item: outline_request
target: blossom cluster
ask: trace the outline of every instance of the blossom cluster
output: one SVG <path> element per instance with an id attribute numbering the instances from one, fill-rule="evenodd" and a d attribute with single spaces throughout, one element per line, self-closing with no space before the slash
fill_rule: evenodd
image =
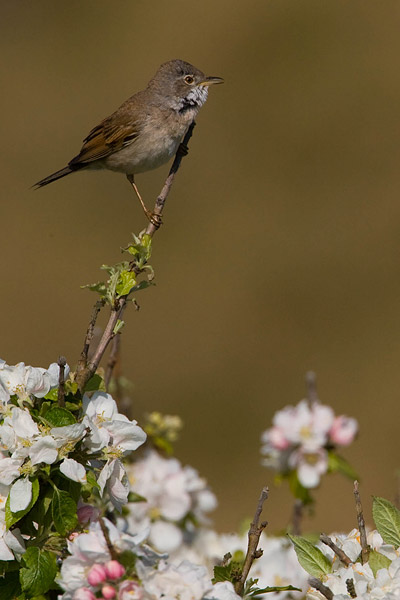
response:
<path id="1" fill-rule="evenodd" d="M 193 563 L 188 560 L 183 560 L 176 564 L 166 561 L 167 555 L 160 555 L 144 544 L 145 535 L 131 535 L 123 533 L 108 520 L 103 518 L 103 527 L 97 522 L 90 525 L 88 531 L 73 537 L 68 543 L 69 555 L 63 562 L 58 583 L 64 592 L 59 600 L 94 600 L 100 597 L 106 600 L 116 599 L 121 600 L 202 600 L 240 600 L 229 581 L 214 585 L 205 566 Z M 108 540 L 104 537 L 104 528 L 106 528 Z M 120 561 L 111 555 L 121 556 Z"/>
<path id="2" fill-rule="evenodd" d="M 197 471 L 189 466 L 184 466 L 175 458 L 161 456 L 156 450 L 152 449 L 145 453 L 144 457 L 127 466 L 128 477 L 131 485 L 131 490 L 139 501 L 129 502 L 126 506 L 129 512 L 127 518 L 127 527 L 131 533 L 139 533 L 149 528 L 149 541 L 154 548 L 161 552 L 172 552 L 190 540 L 196 530 L 196 526 L 207 524 L 205 513 L 215 510 L 217 503 L 216 497 L 208 487 L 206 481 L 198 475 Z"/>
<path id="3" fill-rule="evenodd" d="M 332 564 L 332 572 L 325 574 L 323 578 L 323 583 L 333 593 L 333 600 L 349 600 L 354 597 L 360 600 L 394 600 L 400 597 L 400 549 L 392 544 L 385 543 L 378 531 L 374 530 L 369 532 L 367 536 L 369 551 L 369 560 L 363 564 L 358 560 L 361 552 L 360 534 L 358 530 L 354 529 L 347 536 L 341 535 L 332 535 L 331 538 L 338 547 L 343 550 L 352 562 L 347 566 L 340 562 L 331 550 L 326 546 L 319 547 Z M 313 587 L 307 591 L 307 600 L 325 600 L 326 596 Z"/>
<path id="4" fill-rule="evenodd" d="M 107 496 L 116 509 L 120 509 L 127 501 L 129 488 L 122 460 L 123 456 L 136 449 L 146 441 L 146 434 L 137 424 L 118 412 L 117 406 L 111 395 L 97 390 L 91 395 L 85 394 L 79 412 L 60 407 L 52 400 L 51 389 L 58 385 L 58 365 L 53 364 L 47 370 L 23 365 L 10 366 L 1 360 L 0 369 L 1 411 L 0 422 L 0 560 L 10 561 L 24 552 L 24 541 L 20 534 L 25 534 L 25 540 L 33 537 L 18 528 L 9 529 L 36 503 L 40 488 L 50 484 L 53 489 L 54 505 L 59 505 L 68 492 L 65 486 L 65 480 L 85 485 L 90 477 L 90 487 L 96 486 L 101 496 Z M 59 534 L 74 520 L 76 511 L 69 500 L 70 514 L 60 511 Z M 39 532 L 39 523 L 35 529 Z"/>
<path id="5" fill-rule="evenodd" d="M 330 467 L 330 459 L 335 459 L 334 448 L 341 446 L 347 446 L 352 443 L 357 433 L 358 425 L 356 420 L 342 415 L 336 417 L 331 407 L 323 405 L 318 402 L 310 403 L 306 400 L 302 400 L 297 406 L 289 406 L 277 412 L 273 418 L 273 427 L 263 432 L 261 452 L 264 457 L 263 464 L 274 469 L 284 476 L 295 472 L 299 482 L 305 488 L 314 488 L 319 485 L 321 476 L 327 472 Z"/>

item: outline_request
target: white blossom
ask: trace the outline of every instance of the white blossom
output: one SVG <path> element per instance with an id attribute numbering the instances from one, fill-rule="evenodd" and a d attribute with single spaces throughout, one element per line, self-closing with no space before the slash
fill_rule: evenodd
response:
<path id="1" fill-rule="evenodd" d="M 32 498 L 32 482 L 28 478 L 24 477 L 17 480 L 12 486 L 10 490 L 10 510 L 14 513 L 25 509 L 29 504 Z"/>
<path id="2" fill-rule="evenodd" d="M 196 565 L 188 561 L 182 561 L 179 566 L 169 565 L 161 561 L 158 570 L 151 573 L 148 578 L 143 581 L 143 588 L 151 600 L 200 600 L 211 586 L 210 579 L 207 570 L 204 566 Z"/>
<path id="3" fill-rule="evenodd" d="M 65 458 L 60 464 L 60 470 L 65 476 L 74 481 L 81 483 L 86 483 L 86 471 L 83 465 L 74 460 L 75 459 Z"/>

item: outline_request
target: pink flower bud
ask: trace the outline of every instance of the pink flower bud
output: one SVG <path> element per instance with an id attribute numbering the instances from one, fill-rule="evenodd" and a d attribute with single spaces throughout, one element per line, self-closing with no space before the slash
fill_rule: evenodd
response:
<path id="1" fill-rule="evenodd" d="M 88 574 L 88 575 L 87 579 L 89 584 L 95 587 L 96 586 L 104 582 L 107 578 L 107 574 L 105 569 L 103 565 L 98 564 L 94 564 L 96 565 L 93 565 Z"/>
<path id="2" fill-rule="evenodd" d="M 75 591 L 74 595 L 73 596 L 73 600 L 96 600 L 96 598 L 94 594 L 90 589 L 84 587 Z"/>
<path id="3" fill-rule="evenodd" d="M 100 510 L 90 505 L 83 504 L 78 507 L 77 513 L 78 519 L 81 524 L 84 524 L 88 522 L 96 521 L 100 514 Z"/>
<path id="4" fill-rule="evenodd" d="M 118 598 L 120 600 L 142 600 L 144 594 L 143 590 L 137 582 L 132 580 L 126 580 L 121 583 L 119 587 Z"/>
<path id="5" fill-rule="evenodd" d="M 332 443 L 337 445 L 346 446 L 350 444 L 354 439 L 358 430 L 358 424 L 356 420 L 352 418 L 349 418 L 343 415 L 336 417 L 329 432 L 330 439 Z"/>
<path id="6" fill-rule="evenodd" d="M 118 560 L 112 560 L 108 562 L 104 565 L 104 566 L 106 573 L 108 579 L 114 580 L 118 579 L 124 575 L 125 573 L 125 569 L 122 564 L 117 561 Z"/>
<path id="7" fill-rule="evenodd" d="M 101 592 L 105 600 L 110 600 L 116 596 L 116 591 L 114 587 L 109 584 L 105 584 L 102 588 Z"/>

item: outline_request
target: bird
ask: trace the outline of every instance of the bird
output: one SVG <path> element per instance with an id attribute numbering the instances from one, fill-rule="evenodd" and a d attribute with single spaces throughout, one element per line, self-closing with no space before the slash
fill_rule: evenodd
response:
<path id="1" fill-rule="evenodd" d="M 136 174 L 155 169 L 167 162 L 175 155 L 184 136 L 200 109 L 207 99 L 209 85 L 224 83 L 221 77 L 207 76 L 200 70 L 184 60 L 174 59 L 161 64 L 145 89 L 136 93 L 123 103 L 118 109 L 92 129 L 84 140 L 80 152 L 68 162 L 67 166 L 53 173 L 33 185 L 36 190 L 77 171 L 92 169 L 105 169 L 124 173 L 134 190 L 148 219 L 153 222 L 155 217 L 145 206 L 134 179 Z"/>

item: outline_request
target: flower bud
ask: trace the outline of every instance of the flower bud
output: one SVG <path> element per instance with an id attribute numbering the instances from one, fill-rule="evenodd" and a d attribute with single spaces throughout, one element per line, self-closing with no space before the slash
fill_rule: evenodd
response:
<path id="1" fill-rule="evenodd" d="M 114 580 L 118 579 L 124 575 L 125 573 L 125 569 L 122 564 L 117 561 L 118 560 L 112 560 L 108 562 L 104 565 L 104 566 L 106 573 L 108 579 Z"/>
<path id="2" fill-rule="evenodd" d="M 95 586 L 99 585 L 99 584 L 104 582 L 107 578 L 107 574 L 105 569 L 103 565 L 99 564 L 94 564 L 96 565 L 93 565 L 88 574 L 87 580 L 90 585 Z"/>
<path id="3" fill-rule="evenodd" d="M 109 584 L 104 584 L 101 590 L 102 595 L 105 600 L 109 600 L 113 599 L 116 595 L 116 591 L 114 587 Z"/>
<path id="4" fill-rule="evenodd" d="M 85 524 L 90 521 L 90 522 L 95 521 L 99 518 L 100 513 L 99 509 L 87 504 L 83 504 L 78 507 L 77 513 L 78 519 L 80 524 Z"/>

